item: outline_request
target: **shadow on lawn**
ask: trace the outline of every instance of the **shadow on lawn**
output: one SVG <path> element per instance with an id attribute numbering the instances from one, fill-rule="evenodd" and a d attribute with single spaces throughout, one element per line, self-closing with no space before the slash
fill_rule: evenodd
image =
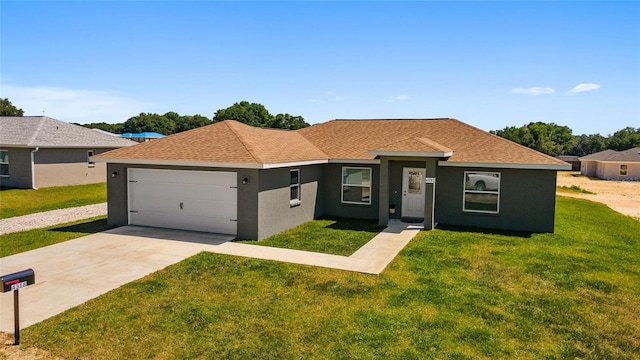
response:
<path id="1" fill-rule="evenodd" d="M 59 227 L 50 229 L 50 231 L 63 232 L 86 233 L 92 234 L 104 231 L 114 227 L 107 224 L 107 219 L 99 219 L 96 220 L 79 224 Z"/>
<path id="2" fill-rule="evenodd" d="M 451 225 L 443 224 L 438 224 L 436 229 L 447 231 L 457 232 L 474 233 L 480 233 L 488 235 L 500 235 L 514 237 L 527 238 L 531 238 L 534 233 L 532 232 L 514 231 L 494 229 L 490 229 L 477 227 L 467 227 Z"/>
<path id="3" fill-rule="evenodd" d="M 323 217 L 322 220 L 330 220 L 335 222 L 327 227 L 327 228 L 339 230 L 345 230 L 360 231 L 373 232 L 378 233 L 385 229 L 385 226 L 378 225 L 377 220 L 372 220 L 354 219 L 334 217 Z"/>

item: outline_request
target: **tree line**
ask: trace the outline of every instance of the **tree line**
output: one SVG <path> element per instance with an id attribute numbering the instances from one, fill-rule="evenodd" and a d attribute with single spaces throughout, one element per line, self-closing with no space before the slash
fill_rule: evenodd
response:
<path id="1" fill-rule="evenodd" d="M 619 151 L 626 150 L 635 147 L 640 147 L 640 128 L 627 127 L 616 132 L 612 135 L 605 137 L 599 134 L 581 135 L 573 135 L 572 130 L 566 126 L 561 126 L 554 123 L 532 122 L 521 127 L 509 126 L 501 130 L 490 131 L 491 133 L 552 156 L 565 155 L 585 156 L 594 153 L 609 149 Z"/>
<path id="2" fill-rule="evenodd" d="M 217 110 L 211 119 L 201 115 L 181 115 L 175 112 L 168 112 L 162 115 L 154 113 L 142 113 L 127 120 L 123 123 L 110 124 L 103 122 L 86 124 L 82 125 L 90 128 L 95 128 L 114 133 L 130 133 L 155 132 L 165 135 L 169 135 L 215 123 L 226 120 L 232 119 L 255 127 L 276 128 L 294 130 L 309 126 L 302 116 L 294 116 L 287 113 L 273 115 L 261 104 L 242 101 L 224 109 Z"/>
<path id="3" fill-rule="evenodd" d="M 82 125 L 91 128 L 95 128 L 114 133 L 125 133 L 156 132 L 165 135 L 169 135 L 226 120 L 233 119 L 252 126 L 295 130 L 309 126 L 302 116 L 293 116 L 289 114 L 278 114 L 274 116 L 261 104 L 242 101 L 227 108 L 217 110 L 211 119 L 201 115 L 180 115 L 175 112 L 168 112 L 163 115 L 152 113 L 142 113 L 127 120 L 123 123 L 112 124 L 103 122 Z M 626 127 L 606 137 L 599 134 L 581 135 L 574 135 L 569 127 L 558 125 L 554 123 L 532 122 L 521 127 L 509 126 L 501 130 L 492 130 L 491 133 L 552 156 L 565 155 L 583 156 L 609 149 L 620 151 L 640 146 L 640 128 Z M 8 98 L 0 99 L 0 116 L 23 116 L 24 111 L 11 103 Z"/>
<path id="4" fill-rule="evenodd" d="M 168 112 L 162 115 L 154 113 L 141 113 L 128 119 L 122 123 L 111 123 L 101 122 L 85 124 L 77 124 L 90 128 L 94 128 L 118 134 L 126 133 L 156 132 L 164 135 L 168 135 L 231 119 L 256 127 L 276 128 L 294 130 L 310 126 L 302 116 L 295 116 L 288 113 L 273 115 L 261 104 L 241 101 L 227 108 L 217 110 L 211 119 L 198 114 L 194 115 L 181 115 L 175 112 Z M 0 99 L 0 116 L 24 116 L 24 111 L 12 104 L 8 98 Z"/>

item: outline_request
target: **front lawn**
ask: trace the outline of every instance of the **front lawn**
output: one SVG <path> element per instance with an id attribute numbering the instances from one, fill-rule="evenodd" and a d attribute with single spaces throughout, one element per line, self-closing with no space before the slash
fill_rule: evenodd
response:
<path id="1" fill-rule="evenodd" d="M 42 188 L 38 190 L 26 189 L 4 189 L 0 190 L 0 219 L 46 211 L 73 207 L 107 202 L 106 183 L 99 183 L 95 184 Z"/>
<path id="2" fill-rule="evenodd" d="M 107 225 L 107 220 L 106 216 L 100 216 L 95 218 L 85 219 L 65 224 L 56 225 L 50 227 L 31 230 L 0 235 L 0 258 L 18 253 L 24 252 L 46 246 L 80 237 L 99 232 L 112 228 Z"/>
<path id="3" fill-rule="evenodd" d="M 115 290 L 68 311 L 23 330 L 21 342 L 65 358 L 120 359 L 130 358 L 287 359 L 350 359 L 355 358 L 432 359 L 639 359 L 640 347 L 640 223 L 594 202 L 558 197 L 556 234 L 503 234 L 464 228 L 443 228 L 420 233 L 379 276 L 291 264 L 203 253 Z"/>
<path id="4" fill-rule="evenodd" d="M 330 219 L 326 219 L 310 221 L 297 227 L 283 232 L 259 241 L 246 241 L 245 243 L 257 245 L 302 250 L 348 256 L 352 254 L 384 229 L 386 227 L 378 225 L 377 220 L 368 220 L 346 219 L 342 218 Z"/>

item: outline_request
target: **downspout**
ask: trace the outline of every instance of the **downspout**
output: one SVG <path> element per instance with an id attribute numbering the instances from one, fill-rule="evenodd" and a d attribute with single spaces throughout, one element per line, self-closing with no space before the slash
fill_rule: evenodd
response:
<path id="1" fill-rule="evenodd" d="M 32 189 L 37 190 L 39 189 L 36 187 L 35 178 L 35 155 L 34 155 L 39 149 L 39 147 L 37 147 L 32 151 L 31 152 L 31 162 L 32 182 Z"/>

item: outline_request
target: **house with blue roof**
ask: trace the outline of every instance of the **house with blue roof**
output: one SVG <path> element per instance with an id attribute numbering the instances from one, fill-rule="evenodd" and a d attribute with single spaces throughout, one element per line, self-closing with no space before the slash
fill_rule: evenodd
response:
<path id="1" fill-rule="evenodd" d="M 142 132 L 140 133 L 124 133 L 120 135 L 123 138 L 129 139 L 138 142 L 144 142 L 149 141 L 155 139 L 159 139 L 164 137 L 166 136 L 156 132 Z"/>

